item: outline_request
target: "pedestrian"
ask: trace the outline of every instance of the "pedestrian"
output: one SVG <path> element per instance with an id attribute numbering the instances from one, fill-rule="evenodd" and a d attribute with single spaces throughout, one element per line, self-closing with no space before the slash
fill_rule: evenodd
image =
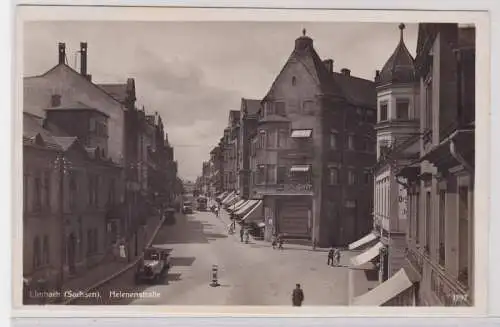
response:
<path id="1" fill-rule="evenodd" d="M 244 233 L 245 232 L 244 229 L 243 225 L 240 229 L 240 239 L 242 243 L 243 241 L 243 239 Z"/>
<path id="2" fill-rule="evenodd" d="M 313 251 L 315 251 L 317 247 L 317 243 L 316 239 L 313 239 L 313 245 L 312 243 L 313 249 Z"/>
<path id="3" fill-rule="evenodd" d="M 304 301 L 304 294 L 302 289 L 301 288 L 300 284 L 296 284 L 296 288 L 293 290 L 292 295 L 292 302 L 293 306 L 302 306 L 302 302 Z"/>
<path id="4" fill-rule="evenodd" d="M 245 229 L 244 235 L 245 239 L 245 243 L 248 244 L 249 242 L 249 233 L 248 229 Z"/>
<path id="5" fill-rule="evenodd" d="M 335 257 L 336 265 L 337 267 L 340 263 L 341 254 L 340 249 L 336 249 Z"/>
<path id="6" fill-rule="evenodd" d="M 218 206 L 215 210 L 216 217 L 219 217 L 219 208 Z"/>
<path id="7" fill-rule="evenodd" d="M 328 257 L 327 264 L 328 266 L 333 265 L 334 261 L 334 259 L 335 251 L 333 247 L 331 247 L 328 253 Z"/>
<path id="8" fill-rule="evenodd" d="M 277 239 L 276 235 L 273 235 L 272 238 L 272 248 L 275 249 L 276 249 L 277 243 Z"/>
<path id="9" fill-rule="evenodd" d="M 278 249 L 283 250 L 283 237 L 280 233 L 278 236 Z"/>

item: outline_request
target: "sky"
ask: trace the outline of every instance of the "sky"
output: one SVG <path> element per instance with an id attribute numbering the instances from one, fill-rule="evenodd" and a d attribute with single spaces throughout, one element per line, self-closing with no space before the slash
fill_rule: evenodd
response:
<path id="1" fill-rule="evenodd" d="M 377 69 L 381 69 L 398 44 L 400 32 L 397 24 L 389 23 L 231 22 L 29 22 L 24 25 L 24 76 L 39 75 L 57 64 L 58 53 L 57 42 L 65 42 L 69 66 L 79 70 L 79 57 L 76 53 L 79 49 L 80 42 L 88 42 L 88 71 L 95 83 L 124 83 L 127 78 L 135 78 L 138 106 L 151 113 L 158 112 L 162 118 L 179 167 L 179 176 L 184 179 L 193 180 L 201 174 L 202 162 L 209 159 L 209 152 L 217 143 L 228 123 L 229 110 L 240 110 L 241 98 L 260 99 L 265 95 L 293 50 L 295 39 L 301 35 L 304 27 L 308 36 L 314 40 L 314 46 L 321 59 L 333 59 L 335 72 L 345 67 L 351 69 L 351 75 L 372 80 Z M 405 42 L 411 54 L 416 54 L 417 24 L 407 24 L 404 33 Z"/>

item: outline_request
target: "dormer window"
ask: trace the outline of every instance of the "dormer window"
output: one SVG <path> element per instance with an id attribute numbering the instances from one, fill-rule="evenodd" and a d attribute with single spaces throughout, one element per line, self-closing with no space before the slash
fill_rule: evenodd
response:
<path id="1" fill-rule="evenodd" d="M 380 122 L 387 121 L 388 117 L 388 103 L 381 103 L 380 106 L 380 113 L 379 120 Z"/>

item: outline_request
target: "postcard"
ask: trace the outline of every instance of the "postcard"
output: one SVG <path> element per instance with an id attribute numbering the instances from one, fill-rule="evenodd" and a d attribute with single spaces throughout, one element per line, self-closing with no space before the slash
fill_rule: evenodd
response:
<path id="1" fill-rule="evenodd" d="M 14 298 L 19 308 L 33 310 L 105 310 L 182 313 L 193 312 L 271 314 L 337 314 L 376 313 L 407 314 L 423 312 L 457 314 L 485 313 L 487 292 L 488 172 L 489 27 L 485 13 L 323 10 L 102 7 L 53 7 L 21 6 L 17 10 L 16 135 L 18 183 L 14 186 L 19 199 L 13 220 L 20 239 L 14 239 Z"/>

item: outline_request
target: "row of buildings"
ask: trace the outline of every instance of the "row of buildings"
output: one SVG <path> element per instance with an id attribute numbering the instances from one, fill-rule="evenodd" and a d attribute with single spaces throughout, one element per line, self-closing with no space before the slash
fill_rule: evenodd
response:
<path id="1" fill-rule="evenodd" d="M 352 305 L 415 305 L 419 306 L 472 305 L 474 292 L 473 243 L 475 80 L 475 27 L 452 24 L 422 24 L 418 26 L 416 59 L 408 51 L 403 38 L 404 24 L 400 25 L 400 39 L 393 53 L 371 81 L 353 77 L 347 68 L 334 73 L 332 60 L 321 60 L 313 48 L 313 41 L 304 34 L 296 40 L 294 50 L 268 92 L 262 99 L 242 99 L 240 111 L 230 111 L 228 125 L 219 143 L 210 153 L 210 160 L 203 164 L 202 180 L 208 193 L 225 197 L 232 192 L 234 198 L 255 199 L 262 203 L 258 208 L 257 218 L 265 229 L 267 239 L 276 232 L 310 240 L 321 246 L 344 246 L 361 252 L 352 258 L 350 272 L 372 270 L 378 272 L 380 285 L 365 294 L 354 294 Z"/>
<path id="2" fill-rule="evenodd" d="M 80 72 L 67 65 L 66 48 L 65 43 L 58 43 L 58 64 L 41 75 L 25 77 L 23 84 L 23 275 L 32 288 L 49 288 L 60 287 L 67 279 L 83 274 L 90 268 L 106 260 L 113 244 L 123 242 L 128 245 L 127 256 L 131 257 L 139 253 L 144 241 L 143 228 L 148 217 L 173 200 L 178 189 L 177 164 L 161 118 L 157 112 L 150 114 L 136 107 L 135 79 L 129 78 L 123 84 L 100 84 L 95 82 L 87 71 L 87 43 L 81 42 L 80 47 Z"/>
<path id="3" fill-rule="evenodd" d="M 314 242 L 320 246 L 340 246 L 354 241 L 368 232 L 372 226 L 371 217 L 373 180 L 371 170 L 376 161 L 375 125 L 376 121 L 376 97 L 375 82 L 355 77 L 345 68 L 338 72 L 334 71 L 333 59 L 321 60 L 313 46 L 313 41 L 303 30 L 303 35 L 296 39 L 293 51 L 263 99 L 242 99 L 240 110 L 229 111 L 228 123 L 218 145 L 210 152 L 210 160 L 203 164 L 202 180 L 208 182 L 206 187 L 212 195 L 224 192 L 237 194 L 237 198 L 258 200 L 261 205 L 257 207 L 260 212 L 259 224 L 264 228 L 265 239 L 270 239 L 273 234 L 284 234 L 287 238 Z"/>

